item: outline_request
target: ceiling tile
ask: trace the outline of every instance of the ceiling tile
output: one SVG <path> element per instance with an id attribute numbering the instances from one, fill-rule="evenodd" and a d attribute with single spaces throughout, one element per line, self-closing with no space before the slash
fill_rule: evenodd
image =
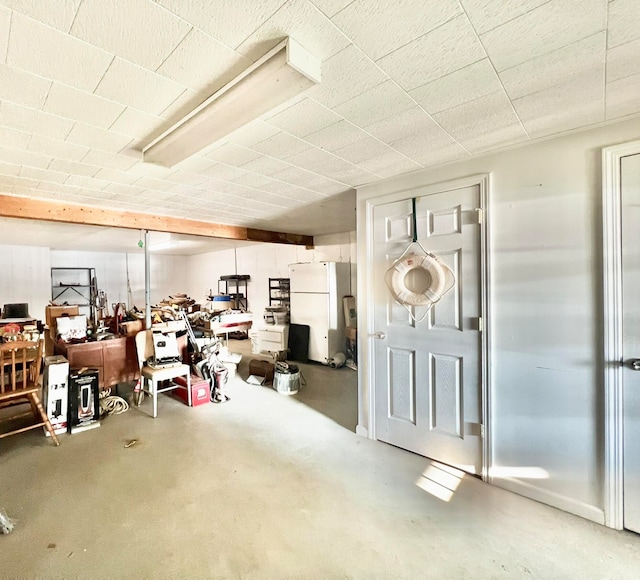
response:
<path id="1" fill-rule="evenodd" d="M 69 175 L 65 173 L 32 167 L 22 166 L 19 176 L 40 181 L 63 184 Z"/>
<path id="2" fill-rule="evenodd" d="M 421 165 L 409 159 L 404 155 L 394 150 L 390 150 L 384 154 L 374 157 L 358 164 L 358 166 L 364 170 L 383 178 L 391 177 L 416 170 L 421 169 Z"/>
<path id="3" fill-rule="evenodd" d="M 89 152 L 89 148 L 79 145 L 58 139 L 51 138 L 40 135 L 33 134 L 29 143 L 28 150 L 35 153 L 40 153 L 49 156 L 70 161 L 81 161 L 84 156 Z"/>
<path id="4" fill-rule="evenodd" d="M 0 184 L 4 193 L 7 187 L 15 186 L 20 189 L 23 193 L 30 193 L 30 189 L 38 187 L 39 181 L 27 178 L 12 176 L 0 175 Z M 15 189 L 14 191 L 8 193 L 17 193 Z"/>
<path id="5" fill-rule="evenodd" d="M 458 0 L 404 0 L 400 2 L 390 2 L 386 0 L 355 0 L 331 20 L 361 49 L 373 59 L 377 60 L 433 30 L 462 13 Z"/>
<path id="6" fill-rule="evenodd" d="M 200 156 L 193 156 L 184 160 L 175 166 L 177 170 L 182 170 L 187 172 L 196 173 L 200 173 L 205 170 L 213 166 L 215 163 L 214 161 Z"/>
<path id="7" fill-rule="evenodd" d="M 333 16 L 350 4 L 354 0 L 312 0 L 312 3 L 327 16 L 331 17 Z"/>
<path id="8" fill-rule="evenodd" d="M 386 56 L 376 62 L 406 90 L 414 89 L 440 77 L 480 60 L 486 56 L 485 52 L 469 22 L 465 16 L 461 15 L 423 36 Z"/>
<path id="9" fill-rule="evenodd" d="M 640 73 L 640 39 L 614 47 L 607 51 L 607 72 L 606 76 L 608 83 L 625 77 Z"/>
<path id="10" fill-rule="evenodd" d="M 32 108 L 40 109 L 45 101 L 51 82 L 40 77 L 37 77 L 19 69 L 0 64 L 0 100 L 10 101 L 17 104 Z M 0 46 L 0 55 L 2 50 Z"/>
<path id="11" fill-rule="evenodd" d="M 138 178 L 137 176 L 118 170 L 106 168 L 102 167 L 95 175 L 95 178 L 110 182 L 114 182 L 117 184 L 132 185 Z"/>
<path id="12" fill-rule="evenodd" d="M 460 145 L 453 140 L 451 136 L 435 124 L 434 127 L 425 137 L 425 134 L 415 133 L 402 138 L 392 143 L 392 147 L 415 162 L 425 167 L 431 166 L 469 157 L 469 153 L 464 150 Z"/>
<path id="13" fill-rule="evenodd" d="M 176 16 L 147 0 L 84 0 L 79 8 L 71 29 L 71 35 L 148 69 L 155 70 L 172 51 L 190 30 L 191 26 Z M 153 34 L 140 33 L 142 22 L 146 31 L 153 31 Z"/>
<path id="14" fill-rule="evenodd" d="M 408 136 L 418 133 L 428 133 L 438 129 L 437 125 L 429 115 L 424 110 L 417 106 L 400 113 L 393 117 L 373 123 L 364 127 L 367 132 L 388 144 Z"/>
<path id="15" fill-rule="evenodd" d="M 500 145 L 526 140 L 527 136 L 503 91 L 499 91 L 475 100 L 444 111 L 433 116 L 449 134 L 450 134 L 464 147 L 473 154 Z"/>
<path id="16" fill-rule="evenodd" d="M 194 27 L 168 57 L 155 71 L 160 74 L 173 80 L 197 92 L 212 94 L 251 65 L 252 61 L 238 54 L 232 49 L 203 32 Z"/>
<path id="17" fill-rule="evenodd" d="M 604 53 L 606 38 L 605 32 L 601 32 L 565 47 L 560 48 L 501 72 L 499 75 L 510 98 L 514 99 L 564 83 L 573 78 L 577 78 L 591 71 L 600 70 L 602 76 L 601 85 L 604 80 Z"/>
<path id="18" fill-rule="evenodd" d="M 237 0 L 233 2 L 212 2 L 205 0 L 198 0 L 186 2 L 182 0 L 155 0 L 161 5 L 203 30 L 230 47 L 235 48 L 266 20 L 274 14 L 281 6 L 285 4 L 287 0 L 262 0 L 258 2 L 254 0 Z"/>
<path id="19" fill-rule="evenodd" d="M 93 92 L 113 59 L 112 55 L 82 41 L 26 17 L 13 13 L 7 58 L 7 63 L 46 78 L 58 81 L 85 91 Z"/>
<path id="20" fill-rule="evenodd" d="M 439 78 L 410 92 L 411 96 L 429 113 L 435 113 L 476 99 L 502 89 L 500 82 L 493 67 L 488 59 L 483 59 L 452 73 Z"/>
<path id="21" fill-rule="evenodd" d="M 235 166 L 241 166 L 261 156 L 260 153 L 231 143 L 226 143 L 216 149 L 210 153 L 206 155 L 207 159 L 211 159 L 215 161 Z"/>
<path id="22" fill-rule="evenodd" d="M 67 138 L 68 141 L 89 147 L 113 153 L 118 153 L 123 149 L 131 142 L 131 138 L 111 131 L 107 131 L 79 123 L 75 123 Z"/>
<path id="23" fill-rule="evenodd" d="M 88 165 L 76 162 L 59 159 L 53 159 L 48 168 L 49 169 L 66 173 L 73 175 L 92 177 L 100 170 L 98 167 Z"/>
<path id="24" fill-rule="evenodd" d="M 116 57 L 94 92 L 99 95 L 153 115 L 159 115 L 168 107 L 185 91 L 185 87 L 155 73 Z"/>
<path id="25" fill-rule="evenodd" d="M 640 74 L 635 74 L 606 84 L 606 117 L 608 120 L 628 115 L 640 113 Z"/>
<path id="26" fill-rule="evenodd" d="M 275 115 L 264 117 L 266 122 L 277 127 L 286 132 L 302 138 L 310 134 L 334 124 L 342 119 L 323 105 L 308 98 L 306 98 Z"/>
<path id="27" fill-rule="evenodd" d="M 2 0 L 3 4 L 19 13 L 23 14 L 57 29 L 63 32 L 68 33 L 78 8 L 82 0 L 55 0 L 55 6 L 52 6 L 49 2 L 41 0 Z"/>
<path id="28" fill-rule="evenodd" d="M 291 166 L 287 163 L 277 159 L 262 155 L 261 156 L 242 165 L 242 168 L 248 171 L 262 175 L 269 176 Z"/>
<path id="29" fill-rule="evenodd" d="M 280 180 L 295 186 L 318 192 L 329 193 L 337 193 L 347 189 L 344 184 L 329 179 L 325 177 L 305 170 L 298 167 L 291 167 L 287 169 L 279 172 L 271 176 L 275 179 Z"/>
<path id="30" fill-rule="evenodd" d="M 89 176 L 83 175 L 70 175 L 65 184 L 65 185 L 74 187 L 86 190 L 101 190 L 105 188 L 110 182 L 94 179 Z M 95 168 L 96 170 L 99 168 Z"/>
<path id="31" fill-rule="evenodd" d="M 519 0 L 515 2 L 502 0 L 460 0 L 475 30 L 480 34 L 484 33 L 516 18 L 548 2 L 550 0 Z"/>
<path id="32" fill-rule="evenodd" d="M 21 165 L 25 165 L 37 168 L 46 169 L 51 161 L 51 157 L 43 155 L 28 152 L 23 150 L 19 150 L 7 147 L 0 147 L 0 157 L 4 162 Z"/>
<path id="33" fill-rule="evenodd" d="M 206 182 L 209 177 L 202 175 L 179 169 L 170 174 L 165 177 L 166 181 L 174 183 L 182 183 L 193 186 L 199 186 Z M 212 161 L 210 167 L 214 165 Z"/>
<path id="34" fill-rule="evenodd" d="M 262 120 L 256 120 L 236 130 L 227 137 L 229 141 L 241 146 L 250 147 L 267 139 L 274 136 L 280 132 L 278 128 L 268 124 Z"/>
<path id="35" fill-rule="evenodd" d="M 133 138 L 150 141 L 162 132 L 169 123 L 160 117 L 148 114 L 129 107 L 127 107 L 108 129 L 122 135 L 126 135 Z"/>
<path id="36" fill-rule="evenodd" d="M 524 97 L 513 101 L 513 105 L 531 137 L 545 136 L 603 121 L 604 117 L 604 96 L 602 88 L 602 71 L 595 70 L 571 81 Z"/>
<path id="37" fill-rule="evenodd" d="M 323 63 L 322 72 L 322 82 L 312 87 L 304 93 L 308 96 L 331 108 L 367 91 L 388 80 L 388 76 L 384 73 L 363 53 L 353 45 L 349 46 Z"/>
<path id="38" fill-rule="evenodd" d="M 21 130 L 54 138 L 60 139 L 64 139 L 72 129 L 74 123 L 70 120 L 66 119 L 36 110 L 19 106 L 8 102 L 4 101 L 0 103 L 0 125 L 11 127 Z"/>
<path id="39" fill-rule="evenodd" d="M 274 180 L 262 186 L 262 188 L 266 191 L 289 198 L 293 197 L 293 198 L 298 199 L 312 201 L 326 197 L 324 194 L 287 183 L 280 180 Z"/>
<path id="40" fill-rule="evenodd" d="M 0 162 L 0 175 L 18 176 L 20 172 L 21 166 L 17 164 L 10 163 Z"/>
<path id="41" fill-rule="evenodd" d="M 254 61 L 258 59 L 274 47 L 282 38 L 289 36 L 293 38 L 318 59 L 324 61 L 337 53 L 350 44 L 350 40 L 343 34 L 318 10 L 308 0 L 290 0 L 254 32 L 238 47 L 238 51 Z"/>
<path id="42" fill-rule="evenodd" d="M 552 0 L 547 3 L 482 35 L 481 40 L 490 58 L 499 72 L 536 57 L 604 30 L 607 0 Z"/>
<path id="43" fill-rule="evenodd" d="M 614 0 L 609 3 L 608 22 L 608 47 L 612 48 L 631 41 L 640 38 L 640 8 L 637 0 Z"/>
<path id="44" fill-rule="evenodd" d="M 11 11 L 3 6 L 0 6 L 0 63 L 5 63 L 8 47 L 10 26 L 11 22 Z"/>
<path id="45" fill-rule="evenodd" d="M 111 183 L 105 187 L 103 191 L 128 195 L 134 197 L 140 196 L 145 190 L 141 187 L 136 186 L 123 183 L 115 182 L 117 183 Z"/>
<path id="46" fill-rule="evenodd" d="M 126 171 L 139 162 L 130 157 L 106 152 L 95 149 L 91 149 L 81 161 L 84 163 L 122 171 Z"/>
<path id="47" fill-rule="evenodd" d="M 141 187 L 145 189 L 151 189 L 159 191 L 165 191 L 176 185 L 168 181 L 157 179 L 150 177 L 142 177 L 133 183 L 135 185 Z"/>
<path id="48" fill-rule="evenodd" d="M 370 137 L 366 137 L 365 139 L 336 150 L 332 153 L 337 156 L 353 164 L 358 164 L 361 168 L 363 162 L 376 157 L 381 157 L 394 152 L 389 146 L 374 138 Z"/>
<path id="49" fill-rule="evenodd" d="M 6 127 L 0 126 L 0 146 L 16 149 L 27 150 L 29 144 L 32 137 L 30 133 Z"/>
<path id="50" fill-rule="evenodd" d="M 202 172 L 204 175 L 224 181 L 230 181 L 245 174 L 246 171 L 237 167 L 232 166 L 221 163 L 215 163 L 212 167 Z"/>
<path id="51" fill-rule="evenodd" d="M 361 140 L 369 136 L 367 133 L 348 121 L 344 120 L 332 125 L 305 137 L 305 141 L 313 144 L 321 149 L 332 152 L 339 148 L 344 147 Z"/>
<path id="52" fill-rule="evenodd" d="M 105 129 L 109 128 L 124 110 L 124 106 L 109 100 L 54 82 L 45 102 L 43 110 L 47 112 Z"/>
<path id="53" fill-rule="evenodd" d="M 282 132 L 268 139 L 257 144 L 252 147 L 255 150 L 265 154 L 279 159 L 286 160 L 287 158 L 306 150 L 312 147 L 308 143 L 291 135 Z"/>
<path id="54" fill-rule="evenodd" d="M 335 111 L 356 125 L 363 126 L 394 115 L 415 106 L 415 101 L 392 80 L 388 80 L 366 92 L 335 107 Z"/>

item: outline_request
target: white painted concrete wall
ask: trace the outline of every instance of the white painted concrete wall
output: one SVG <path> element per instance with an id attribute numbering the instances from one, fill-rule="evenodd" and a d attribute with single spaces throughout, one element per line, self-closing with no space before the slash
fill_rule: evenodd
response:
<path id="1" fill-rule="evenodd" d="M 358 191 L 360 282 L 360 321 L 365 313 L 366 256 L 363 208 L 365 198 L 482 173 L 491 172 L 490 196 L 492 305 L 490 325 L 492 340 L 492 421 L 493 465 L 504 469 L 496 484 L 597 521 L 603 522 L 603 408 L 601 314 L 601 148 L 640 137 L 640 118 L 438 168 L 410 174 Z M 366 343 L 360 366 L 360 390 L 359 428 L 361 433 L 368 428 L 367 404 L 368 396 Z M 367 326 L 360 326 L 361 337 Z"/>
<path id="2" fill-rule="evenodd" d="M 106 292 L 111 314 L 113 314 L 112 304 L 122 301 L 130 307 L 134 305 L 143 311 L 145 306 L 144 253 L 118 253 L 71 251 L 61 251 L 51 250 L 51 267 L 95 267 L 98 288 Z M 172 294 L 185 291 L 187 275 L 187 260 L 184 256 L 161 255 L 152 253 L 150 258 L 151 262 L 151 300 L 153 304 Z M 128 303 L 127 278 L 131 287 L 132 304 Z"/>
<path id="3" fill-rule="evenodd" d="M 0 306 L 9 303 L 27 302 L 29 306 L 29 314 L 38 319 L 44 320 L 46 306 L 51 298 L 50 257 L 49 248 L 28 246 L 0 245 Z"/>
<path id="4" fill-rule="evenodd" d="M 356 232 L 316 236 L 314 249 L 308 250 L 304 247 L 280 244 L 258 244 L 188 257 L 188 282 L 187 286 L 189 295 L 199 301 L 203 301 L 211 288 L 214 294 L 218 292 L 218 281 L 221 275 L 238 274 L 247 274 L 251 276 L 247 289 L 249 310 L 253 313 L 255 324 L 262 322 L 264 310 L 268 303 L 268 279 L 275 277 L 289 277 L 288 267 L 291 263 L 329 261 L 352 262 L 352 292 L 356 292 Z"/>

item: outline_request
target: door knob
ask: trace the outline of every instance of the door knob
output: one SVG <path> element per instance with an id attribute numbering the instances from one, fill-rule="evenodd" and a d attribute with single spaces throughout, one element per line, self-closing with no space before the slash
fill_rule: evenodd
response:
<path id="1" fill-rule="evenodd" d="M 640 371 L 640 359 L 632 359 L 630 362 L 631 369 L 635 371 Z"/>
<path id="2" fill-rule="evenodd" d="M 382 340 L 386 338 L 386 334 L 383 332 L 376 332 L 369 334 L 369 336 L 374 338 Z M 640 365 L 640 361 L 638 361 L 639 363 Z"/>

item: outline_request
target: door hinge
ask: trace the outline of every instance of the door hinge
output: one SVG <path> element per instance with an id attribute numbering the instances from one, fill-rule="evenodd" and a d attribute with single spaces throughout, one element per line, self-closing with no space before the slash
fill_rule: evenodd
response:
<path id="1" fill-rule="evenodd" d="M 476 208 L 477 216 L 477 222 L 480 226 L 483 222 L 483 209 L 481 208 Z"/>
<path id="2" fill-rule="evenodd" d="M 485 436 L 485 429 L 484 424 L 480 424 L 480 435 L 483 439 Z"/>
<path id="3" fill-rule="evenodd" d="M 483 319 L 480 315 L 480 317 L 477 317 L 477 330 L 480 332 L 484 331 L 483 330 Z"/>

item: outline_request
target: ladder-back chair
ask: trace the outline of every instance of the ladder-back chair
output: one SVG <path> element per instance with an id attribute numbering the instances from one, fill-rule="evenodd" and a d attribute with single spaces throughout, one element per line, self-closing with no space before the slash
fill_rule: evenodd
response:
<path id="1" fill-rule="evenodd" d="M 12 421 L 17 418 L 33 414 L 37 423 L 0 433 L 0 438 L 43 426 L 47 429 L 54 444 L 59 446 L 59 442 L 41 402 L 40 397 L 41 387 L 39 383 L 43 354 L 43 339 L 36 342 L 18 341 L 0 344 L 0 407 L 12 407 L 20 403 L 29 403 L 31 407 L 31 413 L 9 414 L 3 421 Z"/>

